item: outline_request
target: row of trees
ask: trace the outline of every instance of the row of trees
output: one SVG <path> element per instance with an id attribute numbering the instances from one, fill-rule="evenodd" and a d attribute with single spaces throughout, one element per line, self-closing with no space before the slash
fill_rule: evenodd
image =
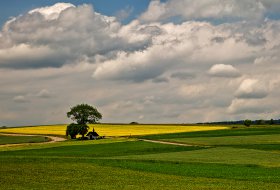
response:
<path id="1" fill-rule="evenodd" d="M 250 125 L 271 125 L 278 124 L 279 126 L 280 122 L 280 119 L 276 120 L 273 119 L 267 120 L 262 119 L 258 120 L 252 120 L 246 119 L 246 120 L 230 121 L 211 122 L 201 123 L 196 123 L 199 124 L 207 124 L 224 125 L 239 125 L 244 124 L 245 126 L 245 122 L 247 125 L 248 121 L 247 120 L 251 121 L 250 122 Z"/>
<path id="2" fill-rule="evenodd" d="M 75 139 L 78 134 L 82 135 L 82 140 L 84 137 L 84 135 L 86 135 L 88 131 L 89 127 L 87 124 L 92 124 L 97 123 L 101 118 L 102 120 L 102 114 L 94 107 L 87 104 L 81 104 L 71 108 L 69 112 L 67 112 L 67 117 L 77 123 L 71 123 L 71 124 L 67 126 L 66 133 L 67 137 L 68 135 L 72 138 L 70 139 Z"/>
<path id="3" fill-rule="evenodd" d="M 248 119 L 244 120 L 243 124 L 248 127 L 252 124 L 259 125 L 271 125 L 275 124 L 275 121 L 273 119 L 269 120 L 258 120 L 252 121 Z"/>

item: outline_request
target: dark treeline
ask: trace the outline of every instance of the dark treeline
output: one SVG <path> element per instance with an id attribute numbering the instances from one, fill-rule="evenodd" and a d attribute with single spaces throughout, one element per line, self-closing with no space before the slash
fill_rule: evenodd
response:
<path id="1" fill-rule="evenodd" d="M 267 125 L 280 124 L 280 119 L 276 120 L 272 119 L 268 120 L 259 119 L 261 120 L 254 120 L 250 121 L 253 122 L 250 124 L 257 125 Z M 239 120 L 237 121 L 225 121 L 213 122 L 197 123 L 198 124 L 209 124 L 224 125 L 232 125 L 236 124 L 236 125 L 240 124 L 244 124 L 244 120 Z"/>

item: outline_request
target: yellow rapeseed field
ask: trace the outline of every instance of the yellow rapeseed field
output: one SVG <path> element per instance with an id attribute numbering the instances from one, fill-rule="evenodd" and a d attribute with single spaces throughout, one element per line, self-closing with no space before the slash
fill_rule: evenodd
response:
<path id="1" fill-rule="evenodd" d="M 90 126 L 90 132 L 94 126 L 94 128 L 97 133 L 102 136 L 125 136 L 140 135 L 157 134 L 170 133 L 187 132 L 200 131 L 213 130 L 226 129 L 229 127 L 221 126 L 199 126 L 193 125 L 195 126 L 172 125 L 140 125 L 142 124 L 134 125 L 124 125 L 118 124 L 120 125 L 112 124 L 95 124 Z M 66 125 L 53 125 L 49 126 L 40 126 L 24 127 L 14 128 L 0 129 L 0 134 L 1 132 L 8 133 L 32 134 L 53 135 L 65 135 Z"/>

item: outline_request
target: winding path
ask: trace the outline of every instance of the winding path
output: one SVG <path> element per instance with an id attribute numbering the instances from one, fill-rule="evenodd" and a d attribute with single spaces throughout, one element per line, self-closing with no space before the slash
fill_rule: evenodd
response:
<path id="1" fill-rule="evenodd" d="M 1 135 L 12 136 L 43 136 L 48 138 L 51 139 L 50 141 L 34 143 L 26 143 L 10 144 L 0 145 L 0 147 L 7 146 L 25 145 L 36 144 L 43 144 L 59 142 L 65 141 L 67 139 L 60 137 L 54 136 L 36 135 L 26 134 L 4 133 L 0 133 Z M 200 145 L 189 144 L 181 143 L 172 142 L 157 140 L 143 139 L 139 139 L 137 140 L 148 142 L 162 144 L 172 145 L 179 146 L 184 146 L 188 147 L 195 146 L 202 146 Z"/>
<path id="2" fill-rule="evenodd" d="M 208 145 L 201 145 L 193 144 L 189 144 L 181 143 L 173 142 L 158 140 L 143 139 L 139 139 L 137 140 L 148 142 L 154 143 L 165 144 L 169 145 L 182 146 L 189 147 L 193 146 L 194 147 L 199 147 L 197 146 L 202 147 L 212 147 Z"/>
<path id="3" fill-rule="evenodd" d="M 67 140 L 65 138 L 54 136 L 44 136 L 49 138 L 52 140 L 44 143 L 52 143 L 64 141 Z"/>

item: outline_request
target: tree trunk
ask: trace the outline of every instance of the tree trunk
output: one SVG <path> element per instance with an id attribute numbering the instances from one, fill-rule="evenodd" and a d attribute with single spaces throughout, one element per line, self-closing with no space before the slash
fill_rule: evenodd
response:
<path id="1" fill-rule="evenodd" d="M 76 135 L 71 135 L 71 139 L 76 139 Z"/>

